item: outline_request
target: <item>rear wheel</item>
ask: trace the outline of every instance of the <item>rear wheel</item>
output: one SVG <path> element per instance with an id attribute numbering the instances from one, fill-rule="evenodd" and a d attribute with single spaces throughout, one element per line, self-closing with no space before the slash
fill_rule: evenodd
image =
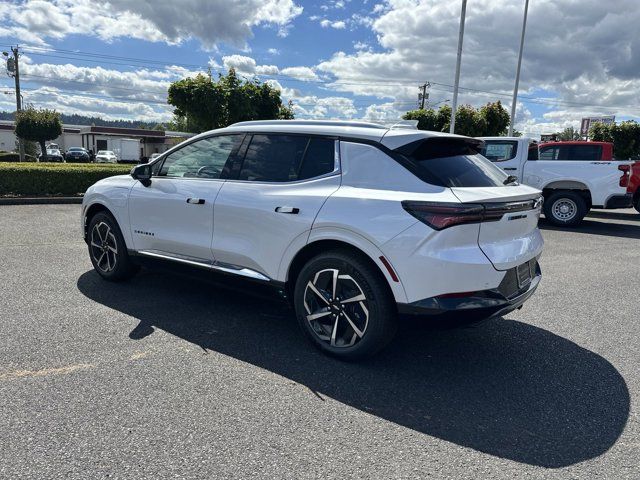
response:
<path id="1" fill-rule="evenodd" d="M 116 221 L 108 212 L 99 212 L 90 219 L 88 229 L 87 240 L 90 258 L 96 272 L 103 278 L 110 281 L 122 281 L 130 278 L 138 272 L 139 267 L 133 263 L 129 257 L 123 237 Z"/>
<path id="2" fill-rule="evenodd" d="M 321 254 L 311 259 L 302 269 L 297 279 L 294 294 L 294 304 L 299 324 L 306 335 L 316 346 L 326 353 L 345 360 L 353 360 L 370 356 L 376 353 L 391 341 L 396 331 L 396 311 L 394 302 L 385 279 L 371 262 L 357 254 L 344 250 L 336 250 Z"/>
<path id="3" fill-rule="evenodd" d="M 640 212 L 640 193 L 636 198 L 634 203 L 634 207 L 639 214 Z"/>
<path id="4" fill-rule="evenodd" d="M 571 191 L 560 191 L 550 195 L 545 199 L 544 208 L 545 218 L 552 224 L 558 226 L 577 226 L 582 221 L 588 210 L 584 198 L 578 193 Z"/>

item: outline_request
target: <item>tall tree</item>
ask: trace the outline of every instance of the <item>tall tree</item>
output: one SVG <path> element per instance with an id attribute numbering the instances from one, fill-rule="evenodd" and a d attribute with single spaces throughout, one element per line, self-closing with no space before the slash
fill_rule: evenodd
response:
<path id="1" fill-rule="evenodd" d="M 62 133 L 62 125 L 59 113 L 53 110 L 28 108 L 17 113 L 15 131 L 17 136 L 24 140 L 39 142 L 41 153 L 45 155 L 46 151 L 45 142 L 59 137 Z"/>
<path id="2" fill-rule="evenodd" d="M 288 119 L 293 118 L 293 112 L 290 105 L 283 105 L 280 95 L 280 91 L 269 84 L 263 83 L 256 79 L 248 81 L 239 78 L 234 69 L 230 69 L 227 75 L 220 75 L 217 81 L 200 74 L 193 78 L 188 78 L 174 82 L 169 88 L 168 103 L 174 106 L 174 120 L 170 126 L 179 130 L 198 132 L 227 126 L 240 121 L 268 119 Z"/>
<path id="3" fill-rule="evenodd" d="M 499 100 L 492 103 L 488 103 L 479 109 L 479 113 L 484 119 L 486 123 L 485 131 L 483 136 L 502 136 L 507 134 L 510 121 L 510 116 L 508 111 L 504 108 Z"/>

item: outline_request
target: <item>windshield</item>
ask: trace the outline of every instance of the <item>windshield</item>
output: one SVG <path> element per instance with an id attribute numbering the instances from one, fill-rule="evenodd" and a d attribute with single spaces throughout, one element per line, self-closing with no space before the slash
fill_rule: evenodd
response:
<path id="1" fill-rule="evenodd" d="M 98 151 L 97 155 L 112 155 L 112 152 L 110 151 Z"/>
<path id="2" fill-rule="evenodd" d="M 83 148 L 77 147 L 72 147 L 68 149 L 70 150 L 68 151 L 73 152 L 83 152 L 84 150 Z"/>

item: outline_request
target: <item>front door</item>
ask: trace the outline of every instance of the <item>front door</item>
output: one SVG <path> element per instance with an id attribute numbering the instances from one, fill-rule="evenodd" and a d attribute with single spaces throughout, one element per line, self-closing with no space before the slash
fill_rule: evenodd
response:
<path id="1" fill-rule="evenodd" d="M 276 278 L 285 250 L 296 240 L 305 242 L 317 214 L 327 197 L 337 190 L 340 184 L 339 165 L 335 139 L 329 138 L 274 134 L 257 134 L 246 139 L 237 163 L 235 179 L 230 179 L 222 186 L 214 207 L 214 235 L 213 248 L 216 262 L 249 269 L 271 278 Z"/>
<path id="2" fill-rule="evenodd" d="M 135 250 L 173 256 L 190 260 L 209 263 L 213 261 L 211 246 L 213 230 L 214 204 L 217 196 L 225 181 L 223 173 L 225 166 L 235 153 L 242 139 L 242 135 L 225 135 L 209 137 L 192 142 L 174 151 L 165 157 L 152 178 L 151 184 L 147 187 L 138 182 L 132 188 L 129 199 L 130 222 Z"/>

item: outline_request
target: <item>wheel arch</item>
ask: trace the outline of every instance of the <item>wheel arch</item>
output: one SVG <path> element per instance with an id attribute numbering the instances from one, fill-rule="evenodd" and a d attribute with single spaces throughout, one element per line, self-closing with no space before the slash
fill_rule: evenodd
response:
<path id="1" fill-rule="evenodd" d="M 354 242 L 343 235 L 336 235 L 332 238 L 322 236 L 312 239 L 294 255 L 286 270 L 285 281 L 285 287 L 291 299 L 296 279 L 306 262 L 319 253 L 333 249 L 341 249 L 350 251 L 364 259 L 374 266 L 376 271 L 384 278 L 391 294 L 395 301 L 406 303 L 406 294 L 402 284 L 390 262 L 376 246 L 371 244 L 364 238 Z M 382 257 L 388 265 L 383 264 Z"/>
<path id="2" fill-rule="evenodd" d="M 588 185 L 582 182 L 574 180 L 561 180 L 557 181 L 551 182 L 543 187 L 543 195 L 546 200 L 551 194 L 562 191 L 572 191 L 577 193 L 583 197 L 589 210 L 593 204 L 591 192 Z"/>

